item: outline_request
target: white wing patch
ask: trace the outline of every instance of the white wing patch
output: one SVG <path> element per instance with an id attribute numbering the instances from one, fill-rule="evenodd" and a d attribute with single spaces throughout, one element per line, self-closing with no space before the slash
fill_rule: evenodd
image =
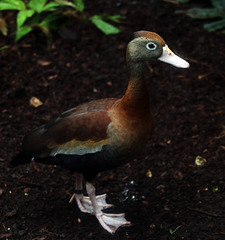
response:
<path id="1" fill-rule="evenodd" d="M 96 142 L 92 140 L 84 141 L 82 141 L 72 140 L 64 144 L 59 145 L 53 148 L 50 154 L 50 156 L 56 156 L 57 154 L 74 155 L 82 155 L 90 153 L 95 153 L 101 151 L 103 146 L 107 145 L 109 141 L 108 139 L 106 139 Z"/>

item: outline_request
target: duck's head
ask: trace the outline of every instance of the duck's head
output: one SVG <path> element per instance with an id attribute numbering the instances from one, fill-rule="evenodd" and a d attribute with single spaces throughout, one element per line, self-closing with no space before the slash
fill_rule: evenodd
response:
<path id="1" fill-rule="evenodd" d="M 187 68 L 190 66 L 188 62 L 179 57 L 172 52 L 166 44 L 164 40 L 157 34 L 153 32 L 145 31 L 138 31 L 133 34 L 133 36 L 132 40 L 128 43 L 127 50 L 127 60 L 134 63 L 143 62 L 153 60 L 159 60 L 180 68 Z"/>

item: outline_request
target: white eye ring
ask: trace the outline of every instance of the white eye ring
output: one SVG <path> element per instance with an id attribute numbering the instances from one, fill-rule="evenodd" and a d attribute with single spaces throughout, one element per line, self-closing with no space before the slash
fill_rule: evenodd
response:
<path id="1" fill-rule="evenodd" d="M 146 44 L 146 48 L 149 50 L 154 50 L 158 47 L 157 46 L 154 42 L 149 42 Z"/>

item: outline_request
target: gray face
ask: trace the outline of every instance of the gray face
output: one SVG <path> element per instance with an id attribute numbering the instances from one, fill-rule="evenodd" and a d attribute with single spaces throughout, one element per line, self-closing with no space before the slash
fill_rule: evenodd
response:
<path id="1" fill-rule="evenodd" d="M 152 60 L 157 59 L 162 55 L 163 49 L 162 43 L 157 40 L 153 39 L 148 39 L 143 37 L 139 37 L 134 39 L 128 44 L 128 54 L 131 62 L 140 62 Z"/>

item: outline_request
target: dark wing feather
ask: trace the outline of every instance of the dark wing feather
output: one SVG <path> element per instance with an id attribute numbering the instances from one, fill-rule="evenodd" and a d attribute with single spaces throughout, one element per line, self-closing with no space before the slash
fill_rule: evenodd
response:
<path id="1" fill-rule="evenodd" d="M 99 149 L 100 145 L 107 144 L 107 128 L 111 120 L 108 115 L 108 111 L 117 100 L 118 99 L 103 99 L 97 100 L 84 104 L 78 106 L 65 112 L 59 117 L 36 129 L 31 132 L 24 138 L 22 150 L 25 154 L 35 157 L 45 157 L 51 155 L 53 156 L 59 153 L 62 154 L 83 154 L 95 151 L 95 149 Z"/>

